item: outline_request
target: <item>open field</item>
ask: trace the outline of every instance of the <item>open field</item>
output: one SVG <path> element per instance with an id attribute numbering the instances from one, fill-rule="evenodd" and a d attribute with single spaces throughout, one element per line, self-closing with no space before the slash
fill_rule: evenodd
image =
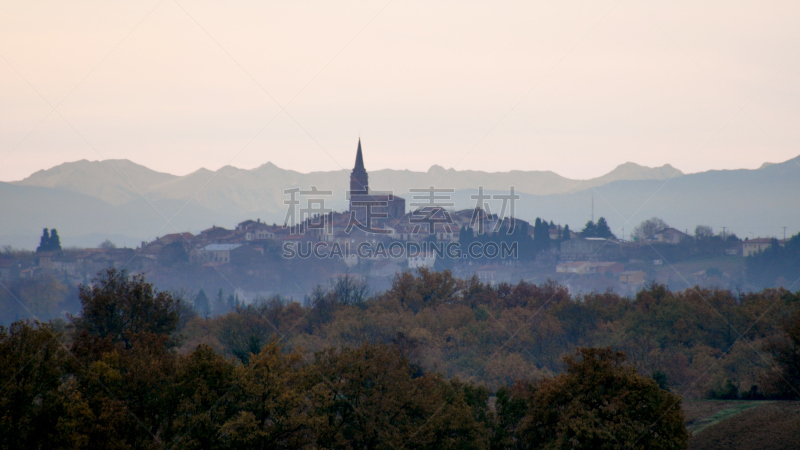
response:
<path id="1" fill-rule="evenodd" d="M 800 448 L 800 402 L 778 401 L 688 401 L 684 406 L 688 429 L 692 432 L 689 449 L 785 449 Z"/>

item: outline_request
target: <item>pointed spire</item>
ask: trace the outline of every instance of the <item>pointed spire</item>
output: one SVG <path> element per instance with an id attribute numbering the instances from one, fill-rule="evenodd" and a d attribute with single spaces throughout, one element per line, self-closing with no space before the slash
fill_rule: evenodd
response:
<path id="1" fill-rule="evenodd" d="M 365 169 L 363 161 L 363 157 L 360 138 L 359 137 L 355 166 L 350 177 L 350 190 L 353 192 L 360 192 L 364 193 L 368 192 L 368 175 Z"/>
<path id="2" fill-rule="evenodd" d="M 360 138 L 359 136 L 357 152 L 354 170 L 360 171 L 361 170 L 365 170 L 364 166 L 363 159 L 361 144 Z"/>

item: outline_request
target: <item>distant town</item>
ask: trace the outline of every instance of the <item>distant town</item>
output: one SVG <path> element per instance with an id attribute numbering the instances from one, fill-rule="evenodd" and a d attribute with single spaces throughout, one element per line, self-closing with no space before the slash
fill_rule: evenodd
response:
<path id="1" fill-rule="evenodd" d="M 62 248 L 56 229 L 44 230 L 36 252 L 6 251 L 0 255 L 0 280 L 51 279 L 68 286 L 87 284 L 100 271 L 111 266 L 144 275 L 161 289 L 228 293 L 243 302 L 280 293 L 301 302 L 318 285 L 325 285 L 342 276 L 354 277 L 376 291 L 387 288 L 397 273 L 416 269 L 447 270 L 462 278 L 474 277 L 487 284 L 557 281 L 576 293 L 611 290 L 625 295 L 634 293 L 646 283 L 659 282 L 678 290 L 696 286 L 749 290 L 788 285 L 794 280 L 772 273 L 765 278 L 755 264 L 746 264 L 771 248 L 783 248 L 790 239 L 758 238 L 743 239 L 699 224 L 694 230 L 677 230 L 656 217 L 640 223 L 626 239 L 615 236 L 604 217 L 589 221 L 579 231 L 541 217 L 532 223 L 513 217 L 514 188 L 507 194 L 475 195 L 476 208 L 455 211 L 447 201 L 449 192 L 432 187 L 415 190 L 409 202 L 391 193 L 370 191 L 360 140 L 348 193 L 349 211 L 336 212 L 324 207 L 327 193 L 314 187 L 287 190 L 287 215 L 283 224 L 267 224 L 258 219 L 242 221 L 232 229 L 214 226 L 195 234 L 187 232 L 167 234 L 133 248 L 117 248 L 110 240 L 93 249 Z"/>

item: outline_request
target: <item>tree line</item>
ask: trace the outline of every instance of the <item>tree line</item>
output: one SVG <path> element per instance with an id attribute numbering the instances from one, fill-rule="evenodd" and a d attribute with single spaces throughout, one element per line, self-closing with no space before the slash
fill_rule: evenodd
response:
<path id="1" fill-rule="evenodd" d="M 498 388 L 426 369 L 419 359 L 420 346 L 416 338 L 397 332 L 389 342 L 362 341 L 357 345 L 328 346 L 310 353 L 290 343 L 281 312 L 273 316 L 275 333 L 266 342 L 250 342 L 252 351 L 231 357 L 202 343 L 185 352 L 181 327 L 187 313 L 182 300 L 155 288 L 141 277 L 110 269 L 89 285 L 80 287 L 81 313 L 65 321 L 37 322 L 20 321 L 0 330 L 0 423 L 1 448 L 293 448 L 592 448 L 626 446 L 637 448 L 685 448 L 688 440 L 679 398 L 629 364 L 624 353 L 607 348 L 578 348 L 564 356 L 562 373 L 537 378 L 534 373 Z M 331 308 L 364 308 L 362 293 L 338 286 L 355 296 L 344 303 L 336 301 L 337 290 L 317 293 L 317 305 L 303 312 L 323 321 Z M 423 292 L 410 285 L 419 294 L 407 298 L 419 315 L 430 301 L 442 301 L 458 283 L 442 274 L 423 273 L 440 281 Z M 238 304 L 235 311 L 218 319 L 247 316 L 247 307 Z M 417 280 L 398 280 L 398 290 Z M 263 311 L 275 314 L 278 304 Z M 212 320 L 194 317 L 196 324 Z"/>
<path id="2" fill-rule="evenodd" d="M 208 318 L 196 317 L 186 321 L 182 351 L 187 352 L 199 344 L 209 345 L 218 352 L 244 361 L 276 335 L 312 353 L 333 346 L 357 346 L 364 342 L 392 343 L 400 334 L 413 346 L 412 360 L 424 369 L 441 372 L 445 377 L 475 381 L 493 390 L 527 378 L 540 378 L 562 373 L 565 367 L 562 357 L 580 348 L 613 348 L 627 354 L 629 364 L 640 373 L 658 380 L 663 387 L 693 399 L 722 397 L 727 385 L 737 386 L 737 398 L 754 391 L 771 398 L 790 398 L 795 388 L 787 385 L 777 368 L 773 344 L 787 335 L 782 327 L 800 307 L 800 293 L 775 288 L 756 292 L 733 292 L 729 290 L 696 288 L 675 292 L 660 284 L 647 285 L 631 298 L 611 292 L 597 292 L 573 297 L 566 288 L 550 281 L 539 285 L 525 282 L 490 285 L 473 278 L 459 280 L 449 272 L 422 270 L 398 274 L 389 290 L 372 294 L 364 283 L 349 275 L 314 291 L 303 304 L 278 296 L 238 306 L 227 314 Z"/>

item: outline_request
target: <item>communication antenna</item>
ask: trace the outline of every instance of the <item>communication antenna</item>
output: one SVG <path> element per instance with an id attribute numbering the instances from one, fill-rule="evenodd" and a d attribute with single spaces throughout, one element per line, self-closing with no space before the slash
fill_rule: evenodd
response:
<path id="1" fill-rule="evenodd" d="M 722 227 L 723 231 L 723 241 L 725 240 L 726 236 L 726 228 L 728 228 L 724 226 Z"/>
<path id="2" fill-rule="evenodd" d="M 591 221 L 594 222 L 594 192 L 592 192 L 591 203 Z"/>
<path id="3" fill-rule="evenodd" d="M 786 231 L 787 227 L 785 225 L 783 228 L 784 233 L 783 234 L 783 239 L 786 240 Z"/>

